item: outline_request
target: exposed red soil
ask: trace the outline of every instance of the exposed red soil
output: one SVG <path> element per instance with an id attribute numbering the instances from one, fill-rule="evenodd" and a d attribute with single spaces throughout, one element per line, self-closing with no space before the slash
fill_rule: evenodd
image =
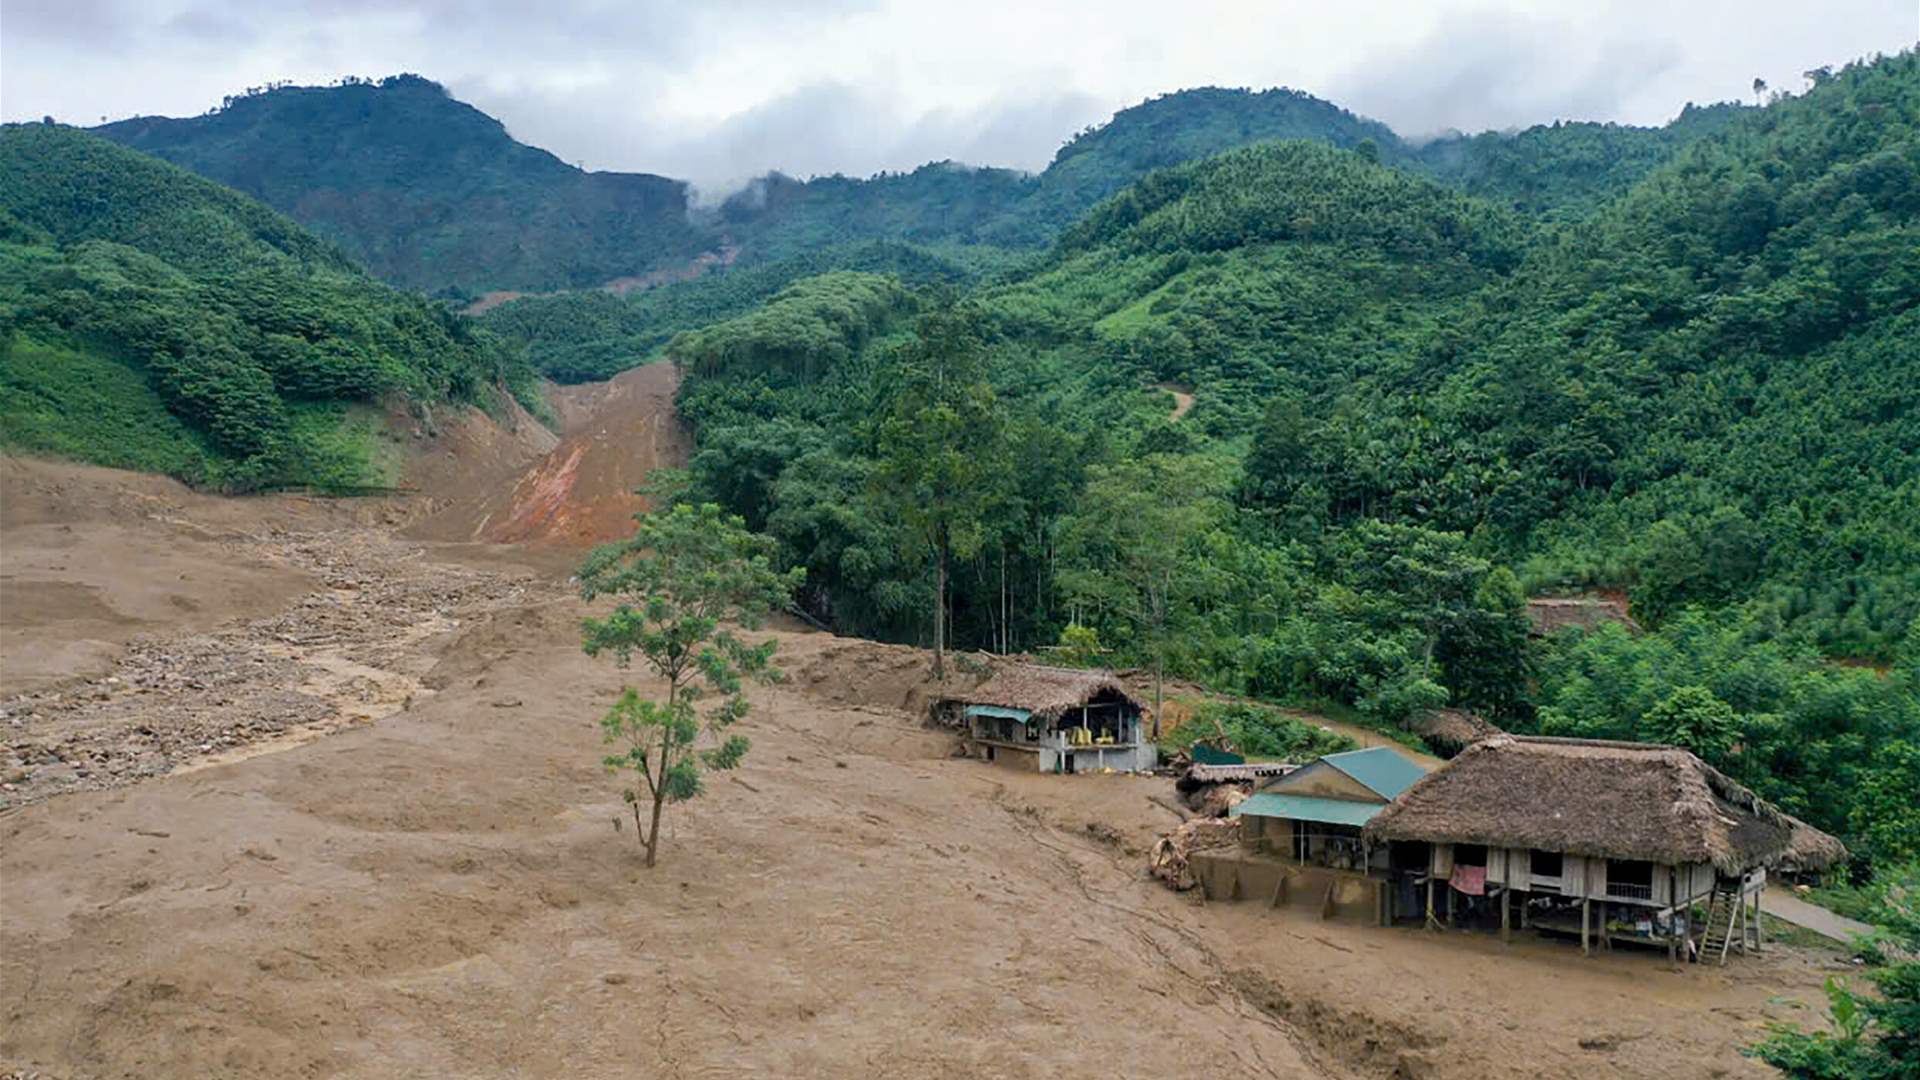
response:
<path id="1" fill-rule="evenodd" d="M 631 533 L 633 515 L 648 508 L 647 499 L 635 493 L 655 467 L 684 465 L 691 443 L 677 421 L 673 404 L 678 375 L 670 363 L 655 363 L 633 369 L 606 382 L 555 388 L 553 399 L 564 433 L 542 456 L 521 464 L 515 477 L 484 476 L 439 485 L 446 506 L 408 529 L 407 536 L 426 539 L 585 547 Z"/>

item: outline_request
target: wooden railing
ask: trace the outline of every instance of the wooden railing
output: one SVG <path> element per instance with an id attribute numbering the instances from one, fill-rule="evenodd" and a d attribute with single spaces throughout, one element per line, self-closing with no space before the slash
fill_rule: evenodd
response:
<path id="1" fill-rule="evenodd" d="M 1653 893 L 1652 885 L 1624 882 L 1611 881 L 1607 883 L 1606 896 L 1622 899 L 1651 900 Z"/>

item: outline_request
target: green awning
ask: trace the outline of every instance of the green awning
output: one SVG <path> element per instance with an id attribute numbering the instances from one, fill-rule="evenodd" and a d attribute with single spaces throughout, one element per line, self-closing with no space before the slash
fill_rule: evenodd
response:
<path id="1" fill-rule="evenodd" d="M 1247 815 L 1290 819 L 1360 827 L 1385 808 L 1387 804 L 1328 798 L 1270 793 L 1259 793 L 1249 797 L 1230 811 L 1230 816 Z"/>
<path id="2" fill-rule="evenodd" d="M 965 716 L 969 718 L 980 716 L 1009 719 L 1024 722 L 1030 718 L 1031 714 L 1029 710 L 982 705 L 971 705 L 966 708 Z"/>

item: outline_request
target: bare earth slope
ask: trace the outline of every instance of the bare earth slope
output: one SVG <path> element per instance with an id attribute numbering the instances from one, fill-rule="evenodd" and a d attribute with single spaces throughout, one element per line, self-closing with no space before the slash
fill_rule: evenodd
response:
<path id="1" fill-rule="evenodd" d="M 408 535 L 426 539 L 546 544 L 581 547 L 616 538 L 632 530 L 632 515 L 646 508 L 646 501 L 633 493 L 654 467 L 684 464 L 691 445 L 676 421 L 673 405 L 678 376 L 670 362 L 637 367 L 605 382 L 555 388 L 554 403 L 563 427 L 559 442 L 507 484 L 496 477 L 459 479 L 436 490 L 450 493 L 447 508 L 410 529 Z"/>
<path id="2" fill-rule="evenodd" d="M 192 582 L 230 567 L 233 594 L 189 618 L 144 621 L 101 673 L 5 700 L 0 836 L 0 1070 L 52 1077 L 1154 1076 L 1519 1077 L 1767 1076 L 1738 1052 L 1771 1018 L 1812 1022 L 1831 954 L 1782 949 L 1722 968 L 1670 968 L 1663 959 L 1624 951 L 1585 959 L 1564 945 L 1321 922 L 1312 906 L 1208 905 L 1164 890 L 1144 876 L 1145 847 L 1175 816 L 1150 800 L 1168 781 L 1118 776 L 1038 777 L 952 757 L 948 736 L 922 727 L 923 654 L 818 634 L 778 633 L 789 684 L 757 693 L 746 766 L 673 815 L 661 866 L 642 870 L 613 783 L 601 772 L 595 721 L 623 674 L 577 651 L 578 617 L 558 549 L 397 537 L 405 504 L 203 499 L 124 474 L 4 459 L 6 573 L 17 572 L 13 538 L 72 524 L 77 551 L 107 521 L 126 533 L 59 572 L 131 612 L 165 582 L 112 552 L 171 552 Z M 7 609 L 4 621 L 58 652 L 91 624 Z"/>

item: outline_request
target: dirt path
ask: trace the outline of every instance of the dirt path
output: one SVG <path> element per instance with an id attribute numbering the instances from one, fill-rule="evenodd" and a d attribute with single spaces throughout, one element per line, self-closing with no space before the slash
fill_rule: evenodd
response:
<path id="1" fill-rule="evenodd" d="M 1765 913 L 1843 944 L 1851 943 L 1856 937 L 1867 936 L 1875 931 L 1871 925 L 1848 918 L 1806 901 L 1783 889 L 1769 889 L 1763 899 L 1762 907 Z"/>
<path id="2" fill-rule="evenodd" d="M 1156 383 L 1152 387 L 1168 392 L 1174 399 L 1174 405 L 1168 417 L 1169 421 L 1176 422 L 1190 411 L 1194 403 L 1194 396 L 1189 388 L 1170 383 Z"/>

